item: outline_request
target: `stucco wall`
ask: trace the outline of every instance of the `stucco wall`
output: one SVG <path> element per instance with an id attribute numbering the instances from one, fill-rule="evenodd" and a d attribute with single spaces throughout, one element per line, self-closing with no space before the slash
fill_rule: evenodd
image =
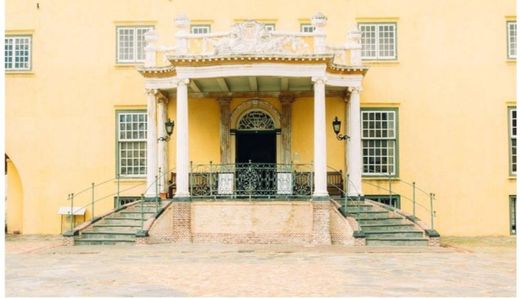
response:
<path id="1" fill-rule="evenodd" d="M 261 5 L 251 0 L 222 0 L 216 4 L 205 1 L 141 1 L 134 0 L 88 1 L 41 1 L 38 9 L 35 2 L 10 0 L 6 2 L 6 35 L 32 34 L 32 69 L 28 72 L 6 72 L 6 152 L 15 162 L 24 191 L 7 196 L 21 198 L 24 213 L 8 214 L 22 224 L 24 233 L 60 233 L 60 217 L 55 213 L 60 206 L 69 206 L 66 195 L 115 176 L 115 111 L 121 109 L 147 109 L 142 78 L 133 65 L 116 64 L 116 25 L 154 25 L 162 45 L 173 45 L 175 30 L 172 19 L 182 12 L 193 20 L 209 20 L 213 32 L 226 31 L 238 19 L 273 19 L 279 31 L 298 31 L 301 23 L 320 10 L 327 16 L 327 44 L 344 45 L 347 33 L 360 21 L 373 22 L 391 21 L 397 23 L 397 61 L 364 62 L 371 67 L 363 81 L 361 100 L 362 107 L 399 107 L 399 178 L 408 182 L 415 181 L 423 189 L 437 194 L 435 205 L 437 212 L 436 227 L 442 235 L 509 235 L 509 195 L 516 193 L 516 178 L 509 175 L 509 144 L 507 107 L 515 104 L 515 61 L 507 59 L 506 20 L 515 19 L 515 1 L 423 0 L 342 0 L 324 1 L 302 0 L 264 0 Z M 218 105 L 214 99 L 189 99 L 190 160 L 206 163 L 219 160 Z M 305 164 L 313 159 L 312 133 L 312 99 L 302 98 L 293 103 L 293 159 Z M 332 117 L 345 115 L 342 99 L 327 99 L 327 127 L 328 165 L 344 168 L 343 143 L 336 140 L 330 127 Z M 96 213 L 113 209 L 112 198 L 96 203 Z M 393 190 L 410 197 L 410 187 L 396 179 Z M 175 137 L 169 143 L 170 166 L 174 167 Z M 382 190 L 364 183 L 365 194 L 383 194 Z M 175 99 L 168 103 L 168 116 L 175 121 Z M 125 182 L 126 186 L 142 184 L 143 180 L 133 179 Z M 139 195 L 143 190 L 139 187 L 129 191 L 127 195 Z M 402 207 L 411 212 L 410 202 L 402 198 Z M 84 193 L 81 205 L 88 203 L 90 194 Z M 117 186 L 111 182 L 109 192 L 115 192 Z M 364 179 L 376 185 L 387 183 Z"/>

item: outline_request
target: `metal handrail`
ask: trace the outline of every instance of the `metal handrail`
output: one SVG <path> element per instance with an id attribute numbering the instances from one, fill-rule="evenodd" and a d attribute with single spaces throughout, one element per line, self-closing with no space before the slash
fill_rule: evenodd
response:
<path id="1" fill-rule="evenodd" d="M 434 219 L 436 216 L 436 212 L 433 208 L 433 202 L 435 199 L 435 193 L 429 193 L 418 187 L 415 182 L 411 183 L 401 179 L 398 181 L 401 182 L 408 186 L 412 187 L 412 198 L 402 194 L 399 194 L 400 198 L 405 199 L 412 203 L 412 214 L 415 219 L 416 217 L 416 206 L 421 207 L 426 212 L 430 214 L 430 225 L 431 229 L 434 229 Z M 390 197 L 392 196 L 391 181 L 391 176 L 387 176 L 388 178 L 388 183 L 389 187 L 387 189 L 383 186 L 374 184 L 368 181 L 363 181 L 363 183 L 383 190 L 389 192 Z M 343 190 L 338 186 L 332 185 L 343 193 L 345 198 L 345 216 L 347 212 L 348 190 L 348 182 L 352 183 L 347 173 L 346 178 L 347 183 L 346 186 L 347 191 Z M 429 208 L 424 204 L 418 203 L 417 200 L 416 191 L 419 191 L 425 195 L 429 197 Z M 339 171 L 332 167 L 327 166 L 329 170 Z M 359 190 L 355 190 L 357 195 L 360 193 Z M 390 206 L 385 204 L 387 206 L 391 209 L 395 209 Z M 355 188 L 354 184 L 351 185 Z"/>
<path id="2" fill-rule="evenodd" d="M 110 198 L 117 195 L 118 199 L 120 194 L 146 184 L 146 182 L 142 182 L 134 185 L 128 188 L 120 190 L 120 176 L 118 175 L 114 178 L 112 178 L 96 184 L 91 182 L 91 187 L 82 190 L 76 193 L 69 193 L 68 198 L 71 202 L 70 219 L 71 217 L 71 233 L 74 229 L 74 212 L 82 209 L 91 206 L 91 214 L 90 221 L 95 220 L 94 208 L 94 204 L 107 198 Z M 117 181 L 117 191 L 103 196 L 99 198 L 95 199 L 95 188 L 115 180 Z M 82 206 L 74 208 L 74 197 L 87 191 L 92 190 L 92 197 L 90 202 Z M 159 167 L 159 171 L 160 175 L 156 175 L 154 180 L 145 190 L 141 196 L 143 199 L 145 193 L 153 186 L 156 185 L 157 208 L 157 212 L 159 203 L 158 196 L 159 192 L 158 191 L 159 187 L 160 179 L 175 169 L 175 167 L 163 173 L 162 174 Z M 141 222 L 143 222 L 143 218 L 144 214 L 141 208 Z"/>

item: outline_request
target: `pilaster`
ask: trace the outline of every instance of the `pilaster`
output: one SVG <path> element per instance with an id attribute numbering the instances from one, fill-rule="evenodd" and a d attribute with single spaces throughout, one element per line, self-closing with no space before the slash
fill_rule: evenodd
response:
<path id="1" fill-rule="evenodd" d="M 222 164 L 226 164 L 231 163 L 230 133 L 230 123 L 231 113 L 230 109 L 231 97 L 222 97 L 217 99 L 220 109 L 220 155 Z"/>
<path id="2" fill-rule="evenodd" d="M 284 164 L 291 164 L 291 142 L 292 136 L 291 138 L 292 130 L 291 126 L 292 118 L 292 104 L 294 101 L 294 95 L 280 95 L 279 98 L 282 106 L 281 117 L 281 133 L 282 155 L 282 160 Z"/>

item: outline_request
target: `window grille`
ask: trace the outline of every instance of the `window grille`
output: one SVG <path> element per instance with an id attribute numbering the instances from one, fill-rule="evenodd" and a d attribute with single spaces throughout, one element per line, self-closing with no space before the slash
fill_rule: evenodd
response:
<path id="1" fill-rule="evenodd" d="M 387 175 L 396 176 L 396 154 L 397 132 L 397 111 L 393 110 L 366 110 L 362 112 L 362 139 L 363 161 L 363 175 Z"/>
<path id="2" fill-rule="evenodd" d="M 143 62 L 145 58 L 145 54 L 144 50 L 145 44 L 145 33 L 153 28 L 150 26 L 143 27 L 117 27 L 117 58 L 118 62 L 124 63 L 128 63 Z"/>
<path id="3" fill-rule="evenodd" d="M 390 195 L 388 194 L 386 195 L 365 195 L 365 198 L 384 204 L 391 206 L 395 208 L 400 209 L 400 195 L 398 194 L 394 194 Z"/>
<path id="4" fill-rule="evenodd" d="M 31 70 L 31 36 L 5 36 L 4 54 L 5 60 L 4 66 L 6 70 Z"/>
<path id="5" fill-rule="evenodd" d="M 516 59 L 517 47 L 517 36 L 516 21 L 510 21 L 512 22 L 507 22 L 508 38 L 508 58 L 512 59 Z"/>
<path id="6" fill-rule="evenodd" d="M 315 29 L 315 27 L 310 24 L 301 24 L 300 27 L 300 31 L 304 33 L 313 33 Z"/>
<path id="7" fill-rule="evenodd" d="M 207 34 L 211 32 L 211 26 L 209 25 L 192 25 L 191 28 L 191 33 L 194 34 Z"/>
<path id="8" fill-rule="evenodd" d="M 118 158 L 119 174 L 122 176 L 142 176 L 146 175 L 147 121 L 147 116 L 146 112 L 120 112 L 118 115 Z"/>
<path id="9" fill-rule="evenodd" d="M 396 23 L 390 23 L 370 24 L 359 24 L 359 29 L 362 34 L 361 40 L 362 46 L 362 59 L 384 60 L 395 59 L 397 58 L 396 51 Z"/>
<path id="10" fill-rule="evenodd" d="M 273 121 L 271 117 L 265 113 L 261 111 L 251 111 L 245 115 L 241 118 L 237 127 L 238 130 L 274 130 L 275 126 Z"/>
<path id="11" fill-rule="evenodd" d="M 510 108 L 509 111 L 509 121 L 510 133 L 509 131 L 510 139 L 510 166 L 511 174 L 516 175 L 517 169 L 517 112 L 516 108 Z"/>

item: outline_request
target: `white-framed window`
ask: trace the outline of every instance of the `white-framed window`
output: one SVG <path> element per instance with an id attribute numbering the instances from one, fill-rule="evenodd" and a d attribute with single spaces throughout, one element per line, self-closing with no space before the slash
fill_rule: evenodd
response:
<path id="1" fill-rule="evenodd" d="M 512 175 L 516 175 L 517 171 L 517 109 L 515 108 L 510 108 L 509 111 L 509 127 L 510 149 L 510 172 Z"/>
<path id="2" fill-rule="evenodd" d="M 191 26 L 190 30 L 192 34 L 206 34 L 211 33 L 211 25 L 191 25 Z"/>
<path id="3" fill-rule="evenodd" d="M 508 48 L 508 58 L 512 59 L 516 59 L 517 47 L 517 28 L 516 21 L 511 21 L 507 22 L 507 28 Z"/>
<path id="4" fill-rule="evenodd" d="M 122 111 L 117 113 L 117 134 L 118 156 L 118 173 L 124 177 L 140 177 L 146 175 L 147 155 L 147 115 L 146 111 Z"/>
<path id="5" fill-rule="evenodd" d="M 15 70 L 31 70 L 31 50 L 32 36 L 6 36 L 5 39 L 4 53 L 5 61 L 4 66 L 6 71 Z"/>
<path id="6" fill-rule="evenodd" d="M 305 33 L 313 33 L 315 29 L 315 27 L 313 25 L 306 23 L 302 24 L 300 24 L 300 32 Z"/>
<path id="7" fill-rule="evenodd" d="M 145 54 L 144 50 L 145 44 L 145 33 L 152 29 L 152 26 L 122 26 L 117 28 L 117 63 L 130 63 L 143 62 L 145 58 Z"/>
<path id="8" fill-rule="evenodd" d="M 362 123 L 362 141 L 363 175 L 370 176 L 395 176 L 397 168 L 397 109 L 365 109 L 361 111 Z"/>
<path id="9" fill-rule="evenodd" d="M 396 23 L 359 23 L 359 29 L 362 34 L 361 38 L 362 48 L 362 59 L 379 60 L 390 60 L 397 59 L 397 55 L 396 46 L 397 42 L 396 33 Z"/>

